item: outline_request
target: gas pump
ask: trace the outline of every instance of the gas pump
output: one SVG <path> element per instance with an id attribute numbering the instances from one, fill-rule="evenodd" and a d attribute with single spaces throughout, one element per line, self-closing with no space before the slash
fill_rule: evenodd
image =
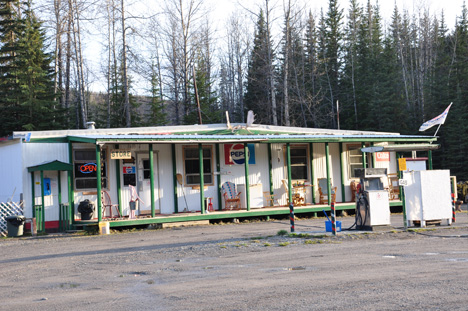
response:
<path id="1" fill-rule="evenodd" d="M 378 228 L 376 226 L 390 226 L 390 212 L 388 191 L 384 189 L 383 178 L 387 179 L 387 169 L 383 168 L 368 168 L 366 169 L 360 169 L 356 172 L 360 178 L 360 187 L 356 204 L 356 210 L 355 219 L 356 229 L 361 230 L 373 230 Z"/>

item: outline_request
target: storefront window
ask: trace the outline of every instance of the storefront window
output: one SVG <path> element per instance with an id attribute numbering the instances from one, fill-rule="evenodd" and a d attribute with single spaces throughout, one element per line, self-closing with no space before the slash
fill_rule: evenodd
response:
<path id="1" fill-rule="evenodd" d="M 308 180 L 308 147 L 305 145 L 292 145 L 290 150 L 291 160 L 291 176 L 292 180 Z"/>
<path id="2" fill-rule="evenodd" d="M 198 147 L 184 146 L 183 151 L 184 158 L 185 180 L 185 185 L 200 185 L 200 175 L 199 156 L 199 152 Z M 212 146 L 203 146 L 203 168 L 204 184 L 213 184 L 212 151 Z"/>
<path id="3" fill-rule="evenodd" d="M 97 190 L 97 176 L 96 153 L 94 149 L 84 149 L 82 150 L 74 150 L 74 172 L 75 190 Z M 107 188 L 107 171 L 106 150 L 101 150 L 101 188 Z"/>

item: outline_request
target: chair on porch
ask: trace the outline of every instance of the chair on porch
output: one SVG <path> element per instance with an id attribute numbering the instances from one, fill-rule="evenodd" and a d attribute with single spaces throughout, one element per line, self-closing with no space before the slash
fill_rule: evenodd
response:
<path id="1" fill-rule="evenodd" d="M 300 205 L 304 205 L 305 201 L 305 197 L 303 192 L 304 190 L 304 188 L 298 189 L 293 186 L 291 188 L 292 193 L 292 197 L 293 205 L 296 206 Z M 282 183 L 286 193 L 287 194 L 289 190 L 288 189 L 288 184 L 289 186 L 288 180 L 284 179 L 283 178 Z M 288 206 L 289 204 L 289 198 L 287 198 Z"/>
<path id="2" fill-rule="evenodd" d="M 264 191 L 263 193 L 266 203 L 266 207 L 270 207 L 279 206 L 279 201 L 274 196 L 274 194 L 272 194 L 268 191 Z"/>
<path id="3" fill-rule="evenodd" d="M 398 200 L 399 198 L 400 190 L 399 192 L 398 179 L 398 175 L 395 173 L 389 173 L 388 176 L 388 184 L 389 200 Z"/>
<path id="4" fill-rule="evenodd" d="M 318 181 L 319 191 L 320 195 L 319 204 L 329 204 L 328 199 L 328 190 L 327 179 L 325 178 L 319 178 Z M 336 191 L 337 187 L 335 187 L 331 186 L 331 198 L 332 202 L 336 202 Z"/>
<path id="5" fill-rule="evenodd" d="M 238 193 L 236 190 L 236 185 L 233 183 L 228 181 L 223 184 L 222 187 L 223 196 L 225 204 L 225 210 L 236 210 L 241 209 L 240 192 Z"/>
<path id="6" fill-rule="evenodd" d="M 355 202 L 356 200 L 356 195 L 358 191 L 359 182 L 352 180 L 350 184 L 351 194 L 351 201 Z"/>
<path id="7" fill-rule="evenodd" d="M 117 204 L 112 204 L 110 196 L 108 192 L 104 190 L 103 189 L 101 197 L 102 201 L 102 214 L 104 219 L 106 214 L 106 209 L 109 208 L 110 219 L 111 218 L 113 218 L 112 209 L 114 206 L 118 216 L 118 217 L 122 217 L 121 216 L 119 209 L 119 205 Z"/>

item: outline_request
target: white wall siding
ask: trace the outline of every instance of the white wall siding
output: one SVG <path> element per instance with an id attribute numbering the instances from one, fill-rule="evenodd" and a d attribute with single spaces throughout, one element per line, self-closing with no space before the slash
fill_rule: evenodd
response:
<path id="1" fill-rule="evenodd" d="M 341 174 L 341 170 L 340 157 L 341 157 L 338 143 L 330 143 L 329 145 L 330 159 L 329 157 L 330 169 L 330 174 L 332 181 L 332 187 L 336 187 L 336 202 L 342 202 L 342 189 L 341 185 L 342 183 Z"/>
<path id="2" fill-rule="evenodd" d="M 28 173 L 27 168 L 56 160 L 67 163 L 69 162 L 68 151 L 68 143 L 22 143 L 22 155 L 23 163 L 22 168 L 23 190 L 25 205 L 25 217 L 32 217 L 31 186 L 31 175 Z M 49 196 L 45 196 L 44 200 L 45 210 L 45 221 L 49 221 L 58 220 L 59 216 L 58 209 L 58 176 L 56 171 L 44 171 L 44 178 L 51 178 L 52 194 Z M 41 204 L 41 193 L 40 172 L 35 172 L 35 204 Z M 68 190 L 66 180 L 66 174 L 63 173 L 61 182 L 62 202 L 68 202 Z"/>
<path id="3" fill-rule="evenodd" d="M 255 193 L 251 190 L 251 207 L 262 207 L 266 204 L 263 199 L 263 192 L 269 191 L 270 183 L 269 179 L 268 148 L 268 144 L 255 144 L 255 164 L 249 164 L 249 185 L 251 186 L 258 185 L 262 193 L 257 195 L 257 200 L 254 200 Z M 228 181 L 235 183 L 237 185 L 242 185 L 241 187 L 245 188 L 245 165 L 230 165 L 225 163 L 224 154 L 224 145 L 220 143 L 220 150 L 221 178 L 221 185 Z M 243 208 L 247 208 L 244 205 Z"/>
<path id="4" fill-rule="evenodd" d="M 20 140 L 16 140 L 9 143 L 5 143 L 1 145 L 0 163 L 4 164 L 0 167 L 0 202 L 6 202 L 11 199 L 14 202 L 19 202 L 21 193 L 23 193 L 22 170 L 22 158 L 21 156 L 22 148 Z"/>

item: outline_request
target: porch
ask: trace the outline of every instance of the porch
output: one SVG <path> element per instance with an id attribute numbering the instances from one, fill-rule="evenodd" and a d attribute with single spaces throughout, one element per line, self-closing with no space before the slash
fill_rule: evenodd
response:
<path id="1" fill-rule="evenodd" d="M 291 214 L 288 206 L 275 206 L 271 207 L 256 208 L 249 211 L 245 209 L 239 210 L 217 210 L 202 214 L 201 212 L 183 212 L 175 214 L 159 214 L 154 217 L 150 215 L 138 216 L 134 219 L 129 219 L 128 217 L 112 218 L 103 218 L 102 221 L 111 223 L 108 225 L 113 228 L 132 226 L 170 223 L 209 220 L 223 220 L 244 218 L 257 217 L 265 217 L 287 215 Z M 317 213 L 318 216 L 323 213 L 323 210 L 328 211 L 332 210 L 328 204 L 307 204 L 294 207 L 294 212 L 296 216 L 303 214 Z M 355 202 L 335 203 L 335 211 L 355 211 Z M 80 226 L 92 224 L 97 224 L 96 219 L 91 220 L 76 220 L 72 223 L 76 226 Z M 390 202 L 390 207 L 401 207 L 403 203 L 397 199 Z"/>

